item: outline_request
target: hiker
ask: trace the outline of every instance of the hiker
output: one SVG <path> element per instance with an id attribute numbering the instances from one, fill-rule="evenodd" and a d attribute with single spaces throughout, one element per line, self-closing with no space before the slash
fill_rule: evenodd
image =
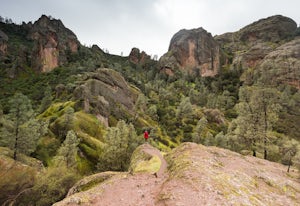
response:
<path id="1" fill-rule="evenodd" d="M 144 138 L 146 142 L 147 141 L 149 137 L 149 134 L 147 130 L 145 130 L 144 134 Z"/>

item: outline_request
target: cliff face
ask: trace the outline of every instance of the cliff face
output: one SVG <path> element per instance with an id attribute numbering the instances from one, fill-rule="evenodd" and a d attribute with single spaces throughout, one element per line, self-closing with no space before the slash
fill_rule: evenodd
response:
<path id="1" fill-rule="evenodd" d="M 60 20 L 53 19 L 44 15 L 42 15 L 34 24 L 30 23 L 20 25 L 0 23 L 0 51 L 1 59 L 4 64 L 4 67 L 11 69 L 15 69 L 24 70 L 25 67 L 31 67 L 38 72 L 48 72 L 57 67 L 67 63 L 67 56 L 78 51 L 80 44 L 75 34 L 64 26 Z"/>
<path id="2" fill-rule="evenodd" d="M 137 48 L 132 48 L 131 52 L 130 53 L 128 59 L 129 57 L 129 61 L 135 64 L 139 64 L 143 65 L 146 61 L 151 59 L 149 55 L 147 55 L 144 51 L 140 52 L 141 51 Z"/>
<path id="3" fill-rule="evenodd" d="M 234 67 L 239 67 L 246 68 L 250 67 L 254 68 L 259 65 L 264 57 L 268 54 L 273 51 L 279 46 L 284 43 L 291 40 L 295 33 L 297 28 L 297 24 L 292 19 L 280 15 L 276 15 L 263 19 L 257 21 L 243 28 L 236 32 L 223 34 L 215 37 L 227 54 L 232 55 L 233 60 L 232 62 Z"/>
<path id="4" fill-rule="evenodd" d="M 74 96 L 76 100 L 81 100 L 83 109 L 87 112 L 95 114 L 101 122 L 102 121 L 107 127 L 109 123 L 108 120 L 111 115 L 115 116 L 118 119 L 126 118 L 132 114 L 134 105 L 138 95 L 138 92 L 131 87 L 119 73 L 113 70 L 109 69 L 100 69 L 95 72 L 87 74 L 86 80 L 79 86 L 74 90 Z"/>
<path id="5" fill-rule="evenodd" d="M 34 46 L 33 53 L 34 58 L 32 59 L 32 63 L 33 67 L 42 72 L 47 72 L 51 71 L 55 67 L 62 65 L 67 62 L 66 56 L 67 52 L 74 53 L 78 51 L 79 43 L 76 36 L 73 32 L 68 29 L 64 27 L 63 23 L 59 20 L 55 20 L 43 15 L 40 19 L 33 24 L 32 28 L 29 33 L 29 38 L 33 40 L 35 44 Z"/>
<path id="6" fill-rule="evenodd" d="M 220 49 L 219 45 L 207 31 L 202 28 L 190 30 L 181 30 L 172 37 L 169 48 L 168 52 L 160 58 L 160 64 L 162 69 L 173 68 L 178 68 L 182 70 L 188 70 L 188 72 L 197 73 L 201 74 L 201 76 L 214 76 L 217 74 L 220 67 Z"/>
<path id="7" fill-rule="evenodd" d="M 297 26 L 296 22 L 289 18 L 280 15 L 276 15 L 263 19 L 257 21 L 243 28 L 236 32 L 231 32 L 213 37 L 208 32 L 201 28 L 189 30 L 181 30 L 172 37 L 168 52 L 161 57 L 160 62 L 161 69 L 165 71 L 174 71 L 178 69 L 186 71 L 202 76 L 216 76 L 223 67 L 228 67 L 234 69 L 241 69 L 246 70 L 249 68 L 259 68 L 262 63 L 269 59 L 268 55 L 276 51 L 277 54 L 284 51 L 281 49 L 276 49 L 289 42 L 290 47 L 285 47 L 284 53 L 287 55 L 297 47 L 298 41 L 292 41 L 297 34 Z M 273 62 L 280 62 L 284 64 L 284 59 L 278 59 Z M 288 79 L 284 82 L 290 82 Z M 290 83 L 294 85 L 297 83 Z"/>
<path id="8" fill-rule="evenodd" d="M 296 205 L 300 204 L 300 184 L 297 180 L 297 172 L 286 173 L 286 168 L 282 165 L 253 157 L 245 156 L 226 150 L 213 147 L 207 147 L 191 143 L 185 143 L 163 156 L 161 155 L 159 151 L 148 144 L 141 145 L 133 154 L 129 172 L 108 172 L 96 174 L 85 178 L 77 183 L 74 187 L 70 189 L 68 196 L 62 201 L 53 205 L 59 206 L 64 205 L 156 205 L 260 205 Z"/>

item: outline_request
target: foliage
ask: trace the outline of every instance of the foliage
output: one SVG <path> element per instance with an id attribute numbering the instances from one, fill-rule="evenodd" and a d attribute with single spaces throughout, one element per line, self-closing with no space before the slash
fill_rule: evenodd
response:
<path id="1" fill-rule="evenodd" d="M 237 125 L 237 126 L 234 132 L 237 136 L 238 135 L 242 142 L 246 144 L 248 149 L 253 151 L 253 156 L 256 156 L 256 152 L 259 148 L 260 145 L 263 145 L 264 154 L 264 158 L 267 159 L 267 145 L 269 141 L 268 132 L 272 130 L 274 124 L 278 118 L 278 113 L 280 108 L 277 97 L 276 90 L 268 88 L 261 88 L 252 86 L 254 87 L 244 87 L 240 89 L 240 103 L 236 106 L 240 116 L 235 120 Z"/>
<path id="2" fill-rule="evenodd" d="M 51 205 L 56 202 L 64 198 L 68 191 L 75 183 L 79 178 L 78 174 L 74 171 L 64 166 L 58 167 L 50 167 L 48 168 L 37 176 L 34 186 L 27 192 L 23 194 L 20 198 L 17 199 L 17 205 L 29 205 L 46 206 Z"/>
<path id="3" fill-rule="evenodd" d="M 9 114 L 5 115 L 3 119 L 3 126 L 1 130 L 1 144 L 10 148 L 14 151 L 14 158 L 16 161 L 18 153 L 23 153 L 28 155 L 35 151 L 37 145 L 37 141 L 40 137 L 46 133 L 46 129 L 49 124 L 41 122 L 34 118 L 32 109 L 30 101 L 27 97 L 20 93 L 16 93 L 10 101 L 11 108 Z"/>
<path id="4" fill-rule="evenodd" d="M 66 138 L 63 143 L 58 150 L 57 154 L 54 158 L 54 165 L 59 166 L 65 165 L 65 167 L 70 168 L 76 166 L 76 158 L 78 150 L 78 146 L 80 142 L 80 141 L 77 136 L 73 130 L 71 130 L 67 132 Z"/>
<path id="5" fill-rule="evenodd" d="M 99 158 L 98 169 L 101 171 L 111 170 L 116 171 L 123 171 L 127 170 L 130 162 L 131 155 L 136 147 L 142 143 L 142 138 L 137 136 L 135 129 L 132 124 L 127 124 L 122 120 L 118 122 L 116 127 L 109 128 L 107 133 L 105 136 L 105 145 L 102 153 Z"/>

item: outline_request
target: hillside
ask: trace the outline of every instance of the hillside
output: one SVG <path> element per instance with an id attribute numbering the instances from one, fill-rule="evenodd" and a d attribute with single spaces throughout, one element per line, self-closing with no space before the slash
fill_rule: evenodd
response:
<path id="1" fill-rule="evenodd" d="M 184 206 L 193 205 L 296 205 L 300 204 L 300 183 L 296 171 L 287 174 L 286 169 L 283 165 L 263 160 L 249 156 L 245 156 L 226 150 L 214 147 L 208 147 L 191 143 L 184 143 L 162 157 L 158 150 L 147 144 L 138 147 L 134 154 L 131 164 L 130 172 L 116 173 L 110 172 L 100 173 L 87 177 L 80 181 L 70 190 L 67 198 L 60 202 L 53 205 L 56 206 L 71 205 L 108 205 L 112 206 L 131 205 L 186 205 Z"/>
<path id="2" fill-rule="evenodd" d="M 136 192 L 134 181 L 142 181 L 158 190 L 153 196 L 144 195 L 151 203 L 175 205 L 188 200 L 183 190 L 176 191 L 172 184 L 180 184 L 193 194 L 194 201 L 210 201 L 209 196 L 219 201 L 244 204 L 238 196 L 247 196 L 245 204 L 270 204 L 275 197 L 287 204 L 295 202 L 299 188 L 294 180 L 296 168 L 300 168 L 300 58 L 299 54 L 300 44 L 299 28 L 294 20 L 280 15 L 260 19 L 238 30 L 215 36 L 201 27 L 189 30 L 183 29 L 174 34 L 170 42 L 169 50 L 158 60 L 138 48 L 132 48 L 128 57 L 107 54 L 97 45 L 87 47 L 81 44 L 74 33 L 63 25 L 63 21 L 43 14 L 37 21 L 19 24 L 9 21 L 0 23 L 0 173 L 4 175 L 0 182 L 1 195 L 0 204 L 33 205 L 50 205 L 63 199 L 77 180 L 82 179 L 85 190 L 94 185 L 93 178 L 98 182 L 108 178 L 119 180 Z M 143 145 L 151 164 L 146 170 L 155 171 L 158 178 L 153 175 L 135 173 L 144 169 L 143 163 L 139 169 L 136 148 L 144 142 L 143 133 L 146 129 L 150 134 L 149 142 L 154 148 Z M 196 178 L 195 182 L 181 182 L 181 176 L 188 180 L 189 172 Z M 237 159 L 240 163 L 240 169 L 229 164 Z M 160 152 L 164 153 L 167 164 L 163 163 Z M 21 181 L 5 181 L 13 179 L 18 180 L 23 174 L 25 178 Z M 113 190 L 109 189 L 106 198 L 110 199 Z M 156 185 L 143 178 L 158 181 Z M 235 177 L 244 182 L 240 187 Z M 268 170 L 274 179 L 269 181 Z M 277 179 L 280 172 L 285 179 Z M 288 173 L 284 172 L 290 167 L 294 168 Z M 171 197 L 168 191 L 180 198 Z M 199 189 L 204 195 L 195 194 Z M 266 191 L 274 191 L 274 197 Z M 123 193 L 122 188 L 114 188 Z M 87 193 L 78 193 L 73 196 L 82 195 Z M 193 142 L 203 146 L 184 142 Z M 188 164 L 195 159 L 195 164 Z M 159 156 L 151 158 L 154 153 Z M 206 185 L 203 189 L 202 180 Z M 281 168 L 275 171 L 274 167 Z"/>

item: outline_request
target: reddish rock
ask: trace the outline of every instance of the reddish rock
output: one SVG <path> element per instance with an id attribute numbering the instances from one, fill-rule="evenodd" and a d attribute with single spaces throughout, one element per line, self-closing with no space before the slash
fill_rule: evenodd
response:
<path id="1" fill-rule="evenodd" d="M 137 48 L 132 48 L 131 52 L 130 53 L 128 59 L 129 57 L 130 62 L 131 62 L 135 64 L 144 64 L 148 59 L 149 61 L 151 57 L 144 52 L 145 51 L 139 52 L 141 51 Z"/>
<path id="2" fill-rule="evenodd" d="M 174 35 L 171 40 L 168 52 L 161 57 L 160 62 L 161 67 L 164 68 L 165 67 L 174 69 L 178 68 L 181 70 L 186 70 L 191 73 L 199 73 L 203 76 L 215 76 L 218 72 L 221 64 L 220 61 L 220 48 L 218 43 L 214 39 L 211 34 L 202 28 L 187 30 L 181 30 Z"/>
<path id="3" fill-rule="evenodd" d="M 68 50 L 72 53 L 77 52 L 80 44 L 76 36 L 73 32 L 66 28 L 60 20 L 52 19 L 44 15 L 33 24 L 29 34 L 29 38 L 34 40 L 35 44 L 33 51 L 33 55 L 32 64 L 34 68 L 38 71 L 43 72 L 48 72 L 57 67 L 67 62 L 67 57 L 66 57 Z"/>
<path id="4" fill-rule="evenodd" d="M 131 160 L 131 169 L 128 173 L 124 172 L 107 172 L 93 175 L 85 178 L 77 183 L 69 192 L 68 196 L 63 200 L 53 205 L 57 206 L 72 205 L 97 205 L 124 206 L 133 205 L 137 206 L 154 205 L 158 206 L 191 205 L 287 205 L 299 205 L 300 195 L 300 185 L 296 171 L 286 173 L 286 166 L 276 163 L 249 156 L 243 156 L 237 153 L 227 150 L 214 147 L 207 147 L 193 143 L 184 143 L 162 156 L 159 151 L 148 144 L 145 144 L 137 148 Z"/>
<path id="5" fill-rule="evenodd" d="M 8 37 L 4 32 L 0 30 L 0 55 L 5 55 L 7 52 L 7 45 Z"/>

